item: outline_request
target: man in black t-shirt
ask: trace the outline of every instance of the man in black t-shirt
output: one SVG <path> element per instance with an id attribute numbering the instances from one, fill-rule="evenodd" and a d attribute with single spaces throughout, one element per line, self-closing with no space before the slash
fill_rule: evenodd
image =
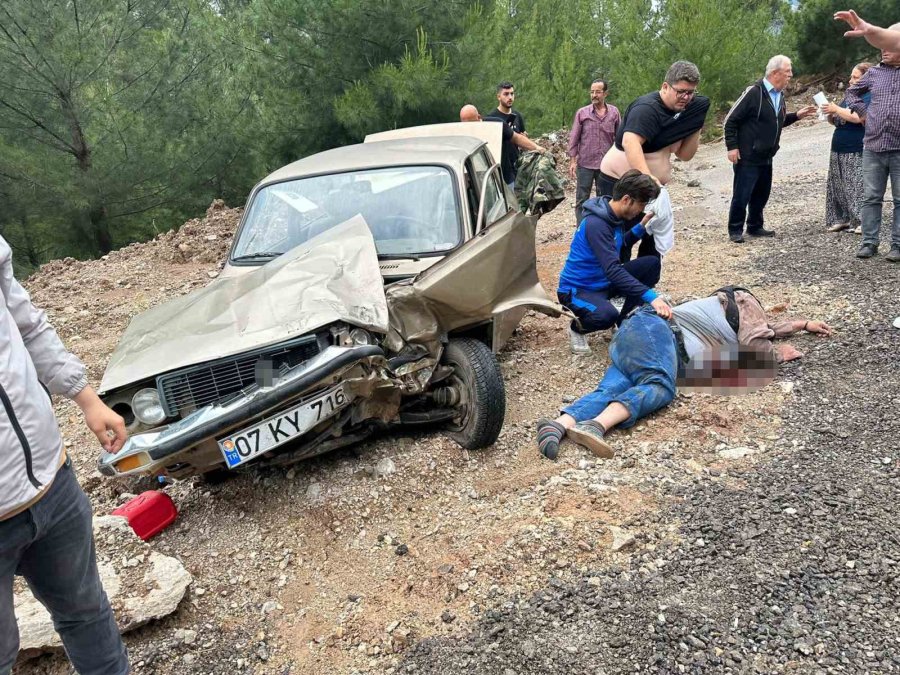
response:
<path id="1" fill-rule="evenodd" d="M 515 168 L 515 161 L 510 161 L 510 155 L 514 153 L 517 159 L 519 147 L 526 151 L 544 152 L 543 148 L 532 141 L 525 135 L 514 131 L 512 126 L 495 117 L 486 117 L 482 118 L 475 105 L 467 104 L 460 109 L 460 122 L 474 122 L 479 121 L 500 122 L 503 126 L 501 157 L 498 159 L 504 182 L 508 184 L 510 188 L 514 190 L 516 173 Z"/>
<path id="2" fill-rule="evenodd" d="M 659 91 L 648 93 L 634 100 L 627 109 L 618 128 L 614 145 L 606 154 L 601 163 L 598 193 L 611 194 L 613 184 L 628 170 L 635 169 L 651 176 L 664 187 L 672 177 L 672 155 L 684 161 L 691 159 L 698 149 L 701 130 L 710 105 L 709 99 L 696 93 L 701 74 L 695 64 L 685 61 L 677 61 L 670 66 Z M 646 235 L 642 240 L 638 255 L 657 255 L 652 236 Z M 625 252 L 625 260 L 630 256 L 630 252 Z"/>
<path id="3" fill-rule="evenodd" d="M 659 91 L 648 93 L 634 100 L 627 109 L 618 128 L 613 148 L 605 155 L 601 166 L 602 178 L 609 183 L 609 189 L 627 170 L 634 169 L 653 176 L 662 186 L 669 182 L 671 175 L 671 154 L 683 160 L 690 160 L 698 150 L 700 133 L 710 105 L 709 99 L 696 93 L 701 74 L 694 64 L 686 61 L 678 61 L 671 65 Z"/>
<path id="4" fill-rule="evenodd" d="M 498 107 L 485 116 L 486 121 L 492 119 L 502 121 L 514 132 L 523 136 L 527 136 L 524 118 L 520 113 L 512 108 L 515 98 L 515 88 L 511 82 L 505 81 L 497 85 L 496 92 Z M 513 188 L 516 175 L 516 165 L 518 158 L 518 146 L 512 142 L 512 137 L 504 133 L 504 148 L 502 164 L 504 179 Z"/>

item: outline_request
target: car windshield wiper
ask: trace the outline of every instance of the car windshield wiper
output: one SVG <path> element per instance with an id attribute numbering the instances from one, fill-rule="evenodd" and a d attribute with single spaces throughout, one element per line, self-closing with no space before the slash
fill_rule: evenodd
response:
<path id="1" fill-rule="evenodd" d="M 271 259 L 280 256 L 284 252 L 258 252 L 256 253 L 246 254 L 232 258 L 232 261 L 242 261 L 246 260 Z"/>
<path id="2" fill-rule="evenodd" d="M 378 254 L 378 260 L 411 260 L 416 262 L 420 260 L 420 256 L 416 254 L 408 254 Z"/>

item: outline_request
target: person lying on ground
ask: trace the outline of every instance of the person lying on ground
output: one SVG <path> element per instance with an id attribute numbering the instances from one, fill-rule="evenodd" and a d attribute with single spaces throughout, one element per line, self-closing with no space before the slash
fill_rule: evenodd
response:
<path id="1" fill-rule="evenodd" d="M 870 24 L 859 17 L 853 9 L 844 11 L 839 11 L 834 14 L 834 19 L 846 22 L 853 29 L 844 33 L 844 37 L 862 37 L 873 46 L 882 50 L 895 51 L 900 51 L 900 35 L 895 31 Z"/>
<path id="2" fill-rule="evenodd" d="M 561 440 L 565 436 L 602 458 L 612 458 L 613 452 L 605 437 L 615 427 L 628 428 L 644 417 L 668 405 L 675 398 L 676 384 L 719 393 L 750 390 L 772 380 L 777 363 L 801 358 L 803 354 L 788 343 L 774 348 L 772 340 L 804 331 L 828 336 L 832 329 L 823 321 L 791 320 L 770 324 L 759 301 L 746 289 L 726 286 L 709 297 L 683 303 L 671 309 L 671 322 L 657 314 L 651 306 L 641 307 L 623 322 L 610 344 L 609 352 L 611 363 L 596 389 L 564 408 L 555 420 L 544 418 L 537 421 L 537 442 L 540 453 L 551 460 L 557 457 Z"/>
<path id="3" fill-rule="evenodd" d="M 653 256 L 644 256 L 623 264 L 619 259 L 623 248 L 631 246 L 645 234 L 644 225 L 652 214 L 642 214 L 647 202 L 656 198 L 661 189 L 651 177 L 636 170 L 629 170 L 614 184 L 611 197 L 605 195 L 585 201 L 583 205 L 584 217 L 574 235 L 568 256 L 560 276 L 557 295 L 560 302 L 575 314 L 569 330 L 571 351 L 577 354 L 591 353 L 585 335 L 620 324 L 630 311 L 642 303 L 650 303 L 659 314 L 668 318 L 671 309 L 652 288 L 660 278 L 660 258 Z M 610 302 L 610 297 L 625 297 L 621 313 Z"/>

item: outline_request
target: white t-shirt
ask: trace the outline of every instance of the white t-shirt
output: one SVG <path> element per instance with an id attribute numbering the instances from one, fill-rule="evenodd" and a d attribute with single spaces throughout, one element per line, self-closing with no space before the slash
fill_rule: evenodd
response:
<path id="1" fill-rule="evenodd" d="M 738 336 L 726 320 L 725 314 L 717 295 L 681 304 L 673 308 L 673 317 L 676 323 L 682 329 L 685 349 L 689 358 L 693 359 L 700 352 L 726 344 L 738 344 Z"/>

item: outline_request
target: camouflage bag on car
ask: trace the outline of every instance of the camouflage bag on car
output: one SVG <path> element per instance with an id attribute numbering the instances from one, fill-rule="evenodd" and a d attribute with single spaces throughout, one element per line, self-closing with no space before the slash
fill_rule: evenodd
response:
<path id="1" fill-rule="evenodd" d="M 517 163 L 517 174 L 515 184 L 515 191 L 518 198 L 520 210 L 525 213 L 540 216 L 552 210 L 563 201 L 565 195 L 561 180 L 556 168 L 556 161 L 551 153 L 541 153 L 530 151 L 521 154 Z"/>

